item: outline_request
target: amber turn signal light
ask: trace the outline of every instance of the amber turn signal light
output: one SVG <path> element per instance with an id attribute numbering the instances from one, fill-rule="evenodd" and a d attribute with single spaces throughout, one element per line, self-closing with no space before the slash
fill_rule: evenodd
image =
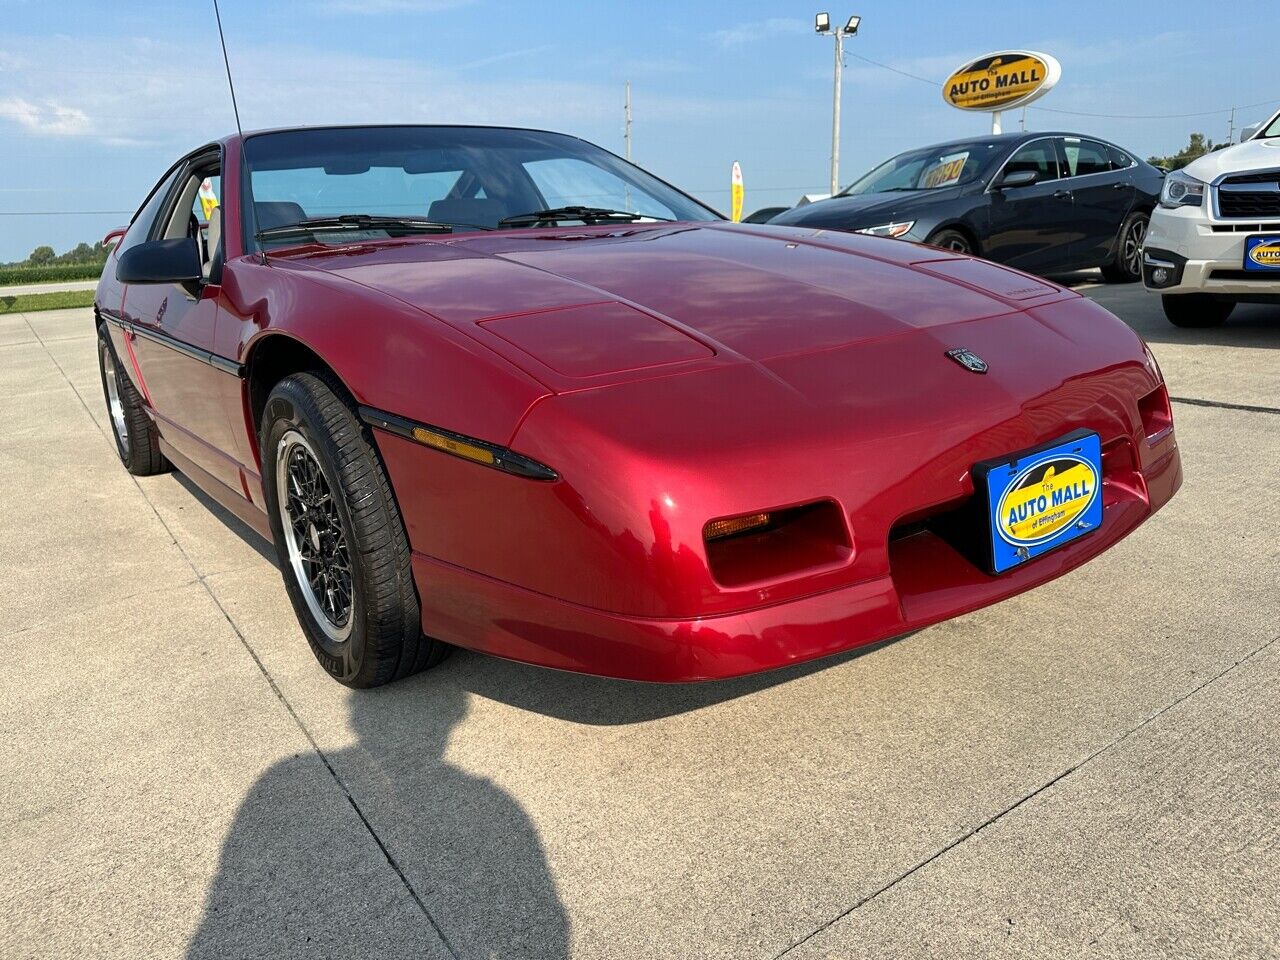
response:
<path id="1" fill-rule="evenodd" d="M 756 513 L 736 517 L 711 521 L 706 524 L 703 531 L 705 541 L 710 541 L 732 536 L 763 528 L 769 524 L 772 516 L 768 513 Z"/>

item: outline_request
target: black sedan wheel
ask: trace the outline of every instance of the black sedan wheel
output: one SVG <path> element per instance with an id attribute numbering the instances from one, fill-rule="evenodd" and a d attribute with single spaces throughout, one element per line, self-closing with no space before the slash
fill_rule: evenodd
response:
<path id="1" fill-rule="evenodd" d="M 355 414 L 340 383 L 324 373 L 305 373 L 287 376 L 271 392 L 264 411 L 261 445 L 268 512 L 286 590 L 315 657 L 334 678 L 351 687 L 373 687 L 401 678 L 442 661 L 449 647 L 421 633 L 419 602 L 412 575 L 408 542 L 395 498 L 368 431 Z"/>
<path id="2" fill-rule="evenodd" d="M 926 244 L 944 249 L 960 254 L 970 255 L 974 253 L 973 245 L 967 236 L 959 231 L 951 229 L 943 229 L 933 234 L 926 240 Z"/>
<path id="3" fill-rule="evenodd" d="M 1142 249 L 1149 223 L 1149 215 L 1136 211 L 1125 220 L 1119 233 L 1113 262 L 1102 266 L 1101 271 L 1105 280 L 1118 283 L 1136 282 L 1142 278 Z"/>

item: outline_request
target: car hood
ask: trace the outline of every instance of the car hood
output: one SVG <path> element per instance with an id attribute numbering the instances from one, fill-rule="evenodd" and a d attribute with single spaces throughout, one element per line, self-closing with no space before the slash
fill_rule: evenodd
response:
<path id="1" fill-rule="evenodd" d="M 1205 182 L 1209 182 L 1224 174 L 1249 172 L 1280 168 L 1280 137 L 1253 140 L 1212 152 L 1192 162 L 1184 168 L 1186 173 Z"/>
<path id="2" fill-rule="evenodd" d="M 959 187 L 937 189 L 889 192 L 851 196 L 838 196 L 793 208 L 771 219 L 770 223 L 783 225 L 828 226 L 853 229 L 893 222 L 907 212 L 951 199 L 958 195 Z"/>
<path id="3" fill-rule="evenodd" d="M 279 266 L 315 271 L 404 301 L 486 344 L 555 390 L 595 384 L 610 376 L 681 372 L 692 365 L 767 360 L 925 332 L 1078 296 L 1053 284 L 996 265 L 898 241 L 829 232 L 715 222 L 710 224 L 641 224 L 568 230 L 537 230 L 350 246 L 272 258 Z"/>

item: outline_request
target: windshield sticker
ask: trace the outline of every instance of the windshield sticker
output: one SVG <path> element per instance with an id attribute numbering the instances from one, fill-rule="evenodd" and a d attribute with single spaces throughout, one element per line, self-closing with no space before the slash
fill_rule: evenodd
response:
<path id="1" fill-rule="evenodd" d="M 925 170 L 921 182 L 921 188 L 929 189 L 953 185 L 959 181 L 970 154 L 966 151 L 940 157 L 934 164 Z"/>

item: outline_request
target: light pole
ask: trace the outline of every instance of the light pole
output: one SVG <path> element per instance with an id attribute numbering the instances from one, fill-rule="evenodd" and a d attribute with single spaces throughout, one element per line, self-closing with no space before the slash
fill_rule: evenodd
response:
<path id="1" fill-rule="evenodd" d="M 840 108 L 841 102 L 841 83 L 843 59 L 843 44 L 845 37 L 856 36 L 860 23 L 860 16 L 855 15 L 850 17 L 845 26 L 837 30 L 832 30 L 829 14 L 824 12 L 815 16 L 815 30 L 820 35 L 830 35 L 834 37 L 835 43 L 832 143 L 831 162 L 831 195 L 837 194 L 839 187 Z"/>

